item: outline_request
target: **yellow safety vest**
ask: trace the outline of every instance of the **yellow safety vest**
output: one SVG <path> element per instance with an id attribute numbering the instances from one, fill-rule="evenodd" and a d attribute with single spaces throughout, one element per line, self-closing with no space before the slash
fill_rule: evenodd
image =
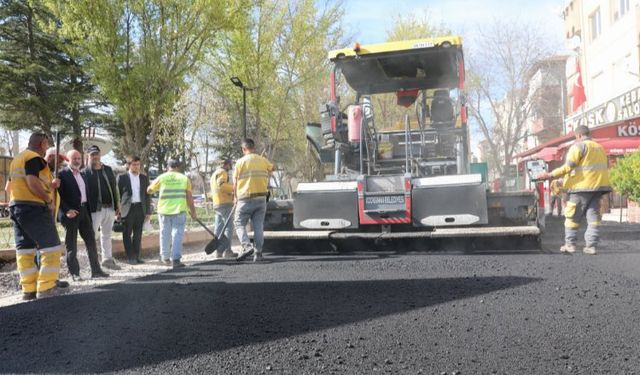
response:
<path id="1" fill-rule="evenodd" d="M 570 193 L 575 192 L 592 192 L 599 191 L 606 192 L 611 191 L 608 169 L 608 161 L 606 153 L 603 147 L 596 142 L 589 139 L 585 139 L 572 145 L 568 151 L 565 164 L 551 172 L 554 178 L 565 176 L 564 181 L 564 189 Z"/>
<path id="2" fill-rule="evenodd" d="M 273 165 L 265 158 L 259 155 L 253 153 L 244 156 L 236 162 L 234 174 L 234 179 L 236 186 L 236 194 L 238 199 L 247 199 L 267 197 L 269 173 L 273 170 Z"/>
<path id="3" fill-rule="evenodd" d="M 46 163 L 38 153 L 27 149 L 16 156 L 10 164 L 10 173 L 11 185 L 10 204 L 40 204 L 45 205 L 46 201 L 42 200 L 39 196 L 31 191 L 28 186 L 26 180 L 26 162 L 36 157 L 41 158 L 43 163 L 44 167 L 39 173 L 39 178 L 45 191 L 52 197 L 52 192 L 50 184 L 53 178 L 51 173 Z"/>
<path id="4" fill-rule="evenodd" d="M 189 178 L 183 174 L 174 171 L 170 171 L 160 175 L 153 182 L 150 187 L 151 191 L 155 191 L 159 190 L 159 195 L 157 209 L 157 213 L 164 215 L 174 215 L 187 212 L 187 192 L 191 190 L 191 184 Z"/>
<path id="5" fill-rule="evenodd" d="M 233 185 L 229 182 L 229 178 L 228 173 L 224 168 L 218 168 L 211 177 L 210 181 L 212 197 L 214 205 L 215 206 L 230 204 L 233 202 Z"/>
<path id="6" fill-rule="evenodd" d="M 562 187 L 558 180 L 553 180 L 550 185 L 550 190 L 551 188 L 552 195 L 556 196 L 560 196 L 562 192 Z"/>

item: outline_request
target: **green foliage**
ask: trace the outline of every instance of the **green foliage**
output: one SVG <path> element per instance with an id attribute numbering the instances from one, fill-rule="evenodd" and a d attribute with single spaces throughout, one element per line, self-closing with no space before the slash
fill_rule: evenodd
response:
<path id="1" fill-rule="evenodd" d="M 306 122 L 317 121 L 319 104 L 328 99 L 329 62 L 326 57 L 329 50 L 338 46 L 342 33 L 341 23 L 342 11 L 339 4 L 322 5 L 312 0 L 288 1 L 265 0 L 256 2 L 251 12 L 241 21 L 237 29 L 228 33 L 216 52 L 210 56 L 208 63 L 213 74 L 203 79 L 209 86 L 214 87 L 219 96 L 225 101 L 228 113 L 225 122 L 215 124 L 213 130 L 221 138 L 233 142 L 220 142 L 214 146 L 221 155 L 238 149 L 241 136 L 242 106 L 242 91 L 230 83 L 230 77 L 238 76 L 245 85 L 253 90 L 247 92 L 248 116 L 248 134 L 257 141 L 265 155 L 294 172 L 302 171 L 308 164 L 304 126 Z"/>
<path id="2" fill-rule="evenodd" d="M 639 151 L 619 159 L 615 167 L 611 169 L 610 176 L 612 185 L 616 191 L 624 195 L 627 195 L 632 201 L 640 202 L 640 153 Z"/>
<path id="3" fill-rule="evenodd" d="M 46 0 L 49 5 L 62 20 L 61 33 L 73 40 L 78 49 L 91 56 L 89 67 L 95 81 L 99 85 L 104 96 L 108 99 L 120 121 L 113 125 L 122 127 L 118 132 L 115 128 L 113 133 L 122 134 L 119 147 L 120 153 L 136 153 L 146 160 L 162 127 L 162 119 L 172 112 L 176 103 L 189 84 L 188 77 L 195 71 L 208 50 L 214 46 L 220 31 L 232 29 L 246 8 L 246 0 L 116 0 L 112 1 L 92 0 L 81 1 L 63 0 Z"/>
<path id="4" fill-rule="evenodd" d="M 67 42 L 59 37 L 54 26 L 58 21 L 41 0 L 0 0 L 0 110 L 3 127 L 10 129 L 39 130 L 50 134 L 54 128 L 61 130 L 72 130 L 75 134 L 79 134 L 82 123 L 86 121 L 98 121 L 99 116 L 91 113 L 95 89 L 89 82 L 89 78 L 84 71 L 84 59 L 69 53 Z"/>

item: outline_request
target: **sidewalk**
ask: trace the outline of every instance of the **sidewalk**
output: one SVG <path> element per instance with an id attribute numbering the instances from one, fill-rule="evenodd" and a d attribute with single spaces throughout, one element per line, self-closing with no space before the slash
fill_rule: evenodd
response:
<path id="1" fill-rule="evenodd" d="M 170 271 L 171 267 L 163 265 L 159 262 L 157 252 L 144 258 L 145 264 L 133 266 L 119 261 L 118 264 L 122 269 L 118 271 L 114 271 L 105 269 L 111 276 L 105 279 L 90 279 L 89 270 L 88 259 L 86 255 L 86 251 L 79 251 L 78 259 L 81 266 L 81 275 L 87 279 L 80 282 L 73 282 L 70 277 L 66 265 L 62 265 L 61 274 L 61 279 L 70 282 L 69 294 L 79 293 L 106 285 L 118 283 L 145 276 Z M 21 303 L 38 303 L 36 302 L 26 302 L 22 301 L 22 294 L 18 287 L 18 281 L 19 277 L 14 264 L 11 269 L 6 269 L 0 270 L 0 308 Z M 214 260 L 212 256 L 207 256 L 204 252 L 204 243 L 184 246 L 182 261 L 189 266 L 199 263 L 212 261 L 221 262 L 236 262 L 232 259 L 224 259 Z M 241 252 L 241 247 L 237 245 L 232 247 L 233 251 L 237 253 Z"/>
<path id="2" fill-rule="evenodd" d="M 604 213 L 602 216 L 602 220 L 606 222 L 628 223 L 627 222 L 627 211 L 626 207 L 621 209 L 617 208 L 618 209 L 611 209 L 609 213 Z"/>

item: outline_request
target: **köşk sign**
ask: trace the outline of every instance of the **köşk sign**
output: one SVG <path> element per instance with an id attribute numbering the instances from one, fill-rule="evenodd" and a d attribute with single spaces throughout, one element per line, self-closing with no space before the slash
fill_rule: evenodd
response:
<path id="1" fill-rule="evenodd" d="M 571 131 L 581 125 L 587 125 L 589 128 L 596 127 L 610 123 L 622 121 L 638 117 L 640 117 L 640 86 L 583 113 L 579 113 L 566 119 L 567 131 Z M 635 136 L 639 135 L 637 126 L 632 130 L 628 127 L 621 131 L 621 136 Z"/>

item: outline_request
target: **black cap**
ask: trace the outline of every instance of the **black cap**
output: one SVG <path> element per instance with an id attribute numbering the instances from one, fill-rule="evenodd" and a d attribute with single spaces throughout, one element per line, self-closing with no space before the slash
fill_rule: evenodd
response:
<path id="1" fill-rule="evenodd" d="M 87 149 L 87 153 L 91 155 L 91 154 L 95 153 L 99 153 L 101 152 L 100 148 L 96 145 L 92 145 Z"/>

